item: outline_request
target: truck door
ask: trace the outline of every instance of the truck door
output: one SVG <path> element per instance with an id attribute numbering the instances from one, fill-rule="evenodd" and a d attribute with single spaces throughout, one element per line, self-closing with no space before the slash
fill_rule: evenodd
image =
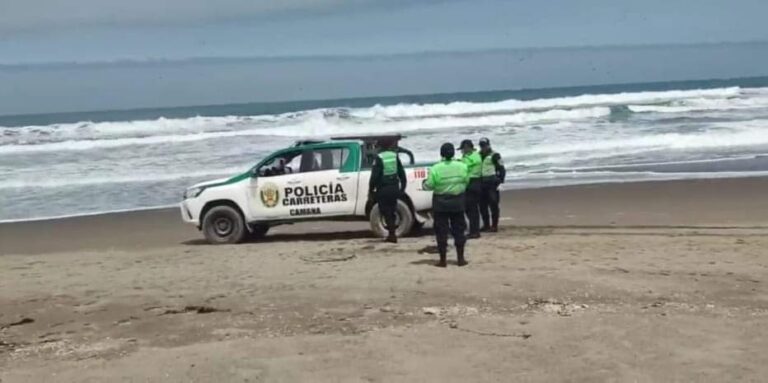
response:
<path id="1" fill-rule="evenodd" d="M 300 183 L 300 171 L 302 156 L 302 151 L 297 149 L 276 154 L 263 163 L 256 171 L 258 176 L 252 179 L 248 196 L 252 219 L 259 221 L 266 221 L 281 218 L 289 215 L 289 208 L 285 203 L 285 191 Z"/>
<path id="2" fill-rule="evenodd" d="M 349 166 L 348 162 L 356 160 L 350 157 L 350 148 L 344 145 L 332 146 L 325 145 L 320 147 L 309 146 L 302 149 L 301 172 L 297 183 L 286 187 L 284 195 L 288 215 L 284 218 L 309 218 L 323 216 L 334 216 L 353 215 L 358 191 L 357 178 L 359 173 L 355 166 Z"/>

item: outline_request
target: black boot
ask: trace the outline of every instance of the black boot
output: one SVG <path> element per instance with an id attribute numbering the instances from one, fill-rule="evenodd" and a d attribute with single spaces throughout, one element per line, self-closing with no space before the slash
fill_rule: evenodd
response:
<path id="1" fill-rule="evenodd" d="M 499 221 L 499 217 L 497 216 L 493 218 L 492 223 L 490 230 L 491 233 L 497 233 L 498 231 Z"/>
<path id="2" fill-rule="evenodd" d="M 465 246 L 463 245 L 458 246 L 457 244 L 456 248 L 457 250 L 457 263 L 459 267 L 464 266 L 468 264 L 468 263 L 465 259 L 464 252 Z"/>
<path id="3" fill-rule="evenodd" d="M 386 239 L 385 238 L 385 242 L 393 243 L 397 243 L 398 242 L 395 230 L 389 230 L 389 233 Z"/>
<path id="4" fill-rule="evenodd" d="M 440 248 L 439 251 L 440 260 L 439 261 L 435 266 L 444 268 L 447 267 L 447 250 L 444 248 Z"/>

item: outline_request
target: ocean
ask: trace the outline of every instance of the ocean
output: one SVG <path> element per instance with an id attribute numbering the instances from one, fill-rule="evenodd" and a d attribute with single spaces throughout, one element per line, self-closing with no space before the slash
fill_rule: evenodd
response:
<path id="1" fill-rule="evenodd" d="M 418 161 L 436 161 L 440 143 L 488 137 L 508 168 L 507 188 L 527 188 L 585 183 L 768 175 L 768 77 L 692 81 L 576 87 L 274 103 L 257 103 L 191 107 L 9 116 L 0 116 L 0 222 L 168 206 L 179 202 L 186 187 L 197 182 L 237 174 L 249 168 L 269 153 L 304 138 L 319 138 L 337 135 L 398 133 L 407 136 L 401 144 L 414 152 Z"/>

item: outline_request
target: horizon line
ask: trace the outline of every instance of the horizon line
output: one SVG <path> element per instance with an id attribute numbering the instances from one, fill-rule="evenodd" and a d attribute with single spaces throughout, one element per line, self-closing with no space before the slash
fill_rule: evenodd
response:
<path id="1" fill-rule="evenodd" d="M 545 46 L 483 48 L 473 49 L 449 50 L 430 50 L 406 52 L 348 54 L 323 54 L 315 55 L 311 54 L 246 56 L 193 56 L 173 58 L 152 57 L 138 58 L 120 58 L 109 60 L 77 61 L 38 61 L 16 62 L 0 62 L 0 70 L 7 69 L 29 69 L 84 66 L 117 66 L 124 65 L 128 66 L 203 63 L 263 61 L 294 61 L 317 60 L 363 60 L 375 58 L 395 58 L 429 56 L 441 56 L 467 54 L 480 54 L 514 52 L 526 52 L 564 50 L 640 49 L 645 48 L 688 47 L 700 47 L 734 45 L 755 45 L 768 44 L 768 40 L 756 40 L 728 41 L 680 43 L 681 42 L 664 43 L 607 44 L 563 46 L 559 45 Z"/>
<path id="2" fill-rule="evenodd" d="M 535 88 L 527 87 L 511 89 L 491 89 L 487 90 L 406 94 L 375 96 L 307 99 L 241 102 L 233 103 L 185 105 L 160 106 L 152 107 L 140 107 L 120 109 L 92 110 L 67 111 L 36 113 L 6 114 L 0 114 L 0 119 L 7 119 L 37 116 L 60 116 L 86 114 L 121 113 L 127 113 L 141 111 L 162 111 L 201 108 L 210 108 L 234 106 L 261 105 L 288 104 L 314 103 L 321 104 L 357 100 L 386 100 L 402 98 L 420 98 L 434 96 L 464 95 L 475 94 L 507 92 L 511 93 L 520 92 L 551 90 L 569 90 L 585 88 L 604 88 L 620 86 L 629 86 L 678 85 L 705 82 L 718 82 L 723 83 L 737 81 L 762 80 L 768 81 L 768 75 L 756 76 L 694 79 L 666 81 L 632 82 L 609 83 L 589 85 L 562 86 Z"/>

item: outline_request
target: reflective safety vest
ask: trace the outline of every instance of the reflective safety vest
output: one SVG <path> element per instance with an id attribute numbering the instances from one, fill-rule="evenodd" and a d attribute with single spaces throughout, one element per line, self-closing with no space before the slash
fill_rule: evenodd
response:
<path id="1" fill-rule="evenodd" d="M 463 155 L 462 161 L 467 165 L 470 179 L 481 178 L 481 173 L 482 159 L 478 151 L 474 151 L 471 153 Z"/>
<path id="2" fill-rule="evenodd" d="M 382 175 L 385 177 L 392 177 L 397 175 L 397 154 L 393 151 L 384 151 L 380 153 L 379 152 L 378 156 L 382 164 Z"/>
<path id="3" fill-rule="evenodd" d="M 496 177 L 496 167 L 493 161 L 493 157 L 496 153 L 492 151 L 486 156 L 482 159 L 481 174 L 482 178 L 491 177 Z"/>
<path id="4" fill-rule="evenodd" d="M 432 166 L 427 179 L 425 180 L 424 185 L 427 190 L 433 190 L 435 195 L 459 195 L 464 193 L 469 182 L 469 175 L 467 167 L 462 161 L 454 160 L 444 160 Z"/>

